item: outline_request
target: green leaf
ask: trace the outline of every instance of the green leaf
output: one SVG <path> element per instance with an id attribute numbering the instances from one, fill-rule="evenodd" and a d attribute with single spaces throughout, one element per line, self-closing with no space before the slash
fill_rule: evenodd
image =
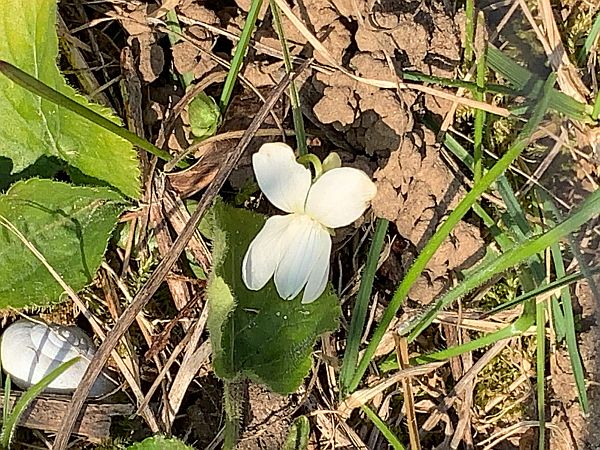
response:
<path id="1" fill-rule="evenodd" d="M 220 110 L 213 98 L 202 92 L 200 92 L 190 103 L 188 107 L 188 113 L 191 129 L 194 136 L 201 140 L 214 135 L 220 122 L 221 116 Z"/>
<path id="2" fill-rule="evenodd" d="M 31 165 L 42 156 L 55 156 L 64 160 L 84 173 L 112 185 L 128 196 L 138 198 L 140 193 L 140 173 L 135 151 L 130 143 L 66 109 L 58 106 L 16 85 L 4 76 L 0 76 L 0 155 L 12 160 L 12 172 L 19 172 Z M 58 91 L 119 124 L 118 119 L 106 108 L 90 103 L 67 84 L 56 65 L 58 53 L 58 42 L 56 30 L 56 0 L 3 0 L 0 4 L 0 60 L 6 60 Z"/>
<path id="3" fill-rule="evenodd" d="M 339 300 L 329 287 L 317 301 L 307 305 L 301 304 L 300 297 L 290 301 L 283 300 L 278 296 L 272 279 L 261 291 L 249 291 L 241 279 L 242 261 L 249 244 L 264 224 L 265 217 L 249 211 L 226 206 L 221 202 L 217 202 L 207 217 L 213 238 L 213 272 L 210 277 L 207 292 L 211 308 L 208 324 L 211 336 L 215 374 L 224 379 L 234 380 L 242 375 L 266 385 L 274 391 L 285 394 L 295 391 L 311 368 L 310 354 L 319 334 L 337 329 L 340 312 Z"/>
<path id="4" fill-rule="evenodd" d="M 310 435 L 310 422 L 306 416 L 299 416 L 292 424 L 288 433 L 286 440 L 280 450 L 306 450 L 308 447 L 308 443 Z"/>
<path id="5" fill-rule="evenodd" d="M 175 438 L 168 438 L 161 436 L 156 436 L 147 438 L 141 442 L 134 444 L 126 448 L 129 450 L 194 450 L 194 448 L 185 444 L 181 441 Z"/>
<path id="6" fill-rule="evenodd" d="M 75 290 L 79 290 L 91 281 L 102 260 L 110 235 L 123 208 L 123 199 L 119 194 L 107 188 L 75 187 L 64 183 L 48 180 L 32 179 L 17 183 L 5 194 L 0 196 L 0 219 L 10 222 L 38 250 L 61 277 Z M 63 290 L 47 269 L 19 238 L 0 223 L 0 278 L 3 282 L 0 286 L 0 308 L 50 304 L 57 301 Z"/>

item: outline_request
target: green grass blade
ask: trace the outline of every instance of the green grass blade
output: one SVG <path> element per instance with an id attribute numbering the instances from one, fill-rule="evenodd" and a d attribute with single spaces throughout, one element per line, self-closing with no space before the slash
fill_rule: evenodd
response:
<path id="1" fill-rule="evenodd" d="M 561 292 L 562 313 L 565 323 L 564 327 L 565 339 L 578 394 L 579 401 L 582 409 L 585 415 L 589 410 L 589 404 L 586 390 L 584 369 L 581 356 L 578 348 L 571 294 L 569 288 L 565 287 Z M 557 243 L 551 247 L 552 258 L 557 278 L 565 278 L 565 268 L 561 250 L 559 244 Z M 593 283 L 593 275 L 585 263 L 577 258 L 580 265 L 582 275 Z M 544 203 L 544 210 L 557 216 L 559 212 L 548 198 Z M 572 249 L 576 257 L 579 249 L 576 246 Z M 553 220 L 548 220 L 549 214 L 545 215 L 548 222 L 553 223 Z M 575 243 L 571 237 L 571 244 Z"/>
<path id="2" fill-rule="evenodd" d="M 531 72 L 506 55 L 494 46 L 489 44 L 487 51 L 487 61 L 489 68 L 497 72 L 505 78 L 512 87 L 520 91 L 524 89 L 530 83 L 538 83 L 542 80 L 537 79 Z"/>
<path id="3" fill-rule="evenodd" d="M 444 133 L 443 140 L 444 145 L 451 153 L 457 157 L 470 172 L 474 172 L 474 161 L 473 157 L 462 144 L 458 141 L 449 133 Z M 435 123 L 433 118 L 430 116 L 426 116 L 424 120 L 425 125 L 435 133 L 439 133 L 439 124 Z"/>
<path id="4" fill-rule="evenodd" d="M 521 303 L 539 296 L 543 295 L 556 289 L 568 286 L 584 278 L 583 273 L 577 272 L 557 279 L 550 283 L 545 284 L 518 297 L 508 302 L 506 302 L 492 309 L 485 314 L 486 317 L 493 315 L 499 312 L 513 307 Z M 600 270 L 593 272 L 596 273 L 600 273 Z"/>
<path id="5" fill-rule="evenodd" d="M 594 100 L 593 110 L 591 115 L 593 120 L 597 121 L 600 116 L 600 91 L 596 96 Z"/>
<path id="6" fill-rule="evenodd" d="M 499 229 L 494 219 L 477 203 L 473 205 L 473 210 L 482 220 L 502 250 L 505 251 L 513 246 L 513 241 L 504 233 Z M 445 133 L 443 137 L 443 143 L 446 148 L 463 163 L 466 168 L 473 172 L 474 168 L 474 159 L 464 147 L 449 133 Z M 432 117 L 426 116 L 424 121 L 425 125 L 437 134 L 439 131 L 439 126 L 436 125 Z"/>
<path id="7" fill-rule="evenodd" d="M 173 46 L 181 41 L 181 36 L 184 34 L 182 29 L 175 9 L 170 9 L 166 15 L 166 21 L 168 32 L 168 36 L 171 46 Z M 184 73 L 179 73 L 179 79 L 185 90 L 193 83 L 194 79 L 193 72 L 186 72 Z"/>
<path id="8" fill-rule="evenodd" d="M 511 87 L 520 91 L 520 94 L 530 98 L 537 98 L 542 88 L 544 81 L 540 79 L 506 55 L 492 45 L 489 45 L 487 55 L 488 67 L 500 74 L 507 80 Z M 545 95 L 549 95 L 549 108 L 574 119 L 586 122 L 590 121 L 591 108 L 590 107 L 555 89 L 553 89 Z"/>
<path id="9" fill-rule="evenodd" d="M 404 80 L 409 81 L 435 84 L 446 87 L 463 88 L 472 91 L 481 91 L 476 82 L 429 75 L 415 71 L 403 71 L 402 74 Z M 485 86 L 484 92 L 489 93 L 513 96 L 523 95 L 519 91 L 508 86 L 490 83 Z"/>
<path id="10" fill-rule="evenodd" d="M 522 316 L 509 325 L 497 331 L 485 335 L 481 337 L 454 347 L 430 354 L 422 355 L 411 359 L 411 365 L 419 365 L 437 361 L 442 361 L 451 358 L 492 345 L 501 340 L 513 337 L 519 336 L 530 328 L 534 323 L 533 318 Z"/>
<path id="11" fill-rule="evenodd" d="M 476 184 L 481 179 L 483 171 L 483 149 L 484 127 L 486 120 L 486 111 L 477 108 L 474 113 L 475 114 L 474 121 L 474 177 L 473 179 Z M 486 101 L 484 90 L 486 82 L 486 52 L 482 50 L 476 62 L 477 76 L 476 74 L 477 85 L 480 89 L 474 92 L 473 93 L 475 99 L 482 102 Z M 483 22 L 484 20 L 483 14 L 478 15 L 478 20 Z M 485 47 L 485 42 L 482 43 Z"/>
<path id="12" fill-rule="evenodd" d="M 219 106 L 223 113 L 229 104 L 237 78 L 241 68 L 243 60 L 247 50 L 262 4 L 263 0 L 253 0 L 235 51 L 227 77 L 224 84 L 223 90 L 220 97 Z"/>
<path id="13" fill-rule="evenodd" d="M 366 405 L 361 405 L 361 408 L 363 411 L 379 430 L 394 450 L 406 450 L 406 448 L 395 435 L 381 418 L 370 408 Z"/>
<path id="14" fill-rule="evenodd" d="M 556 341 L 560 343 L 565 340 L 566 334 L 566 321 L 560 304 L 555 295 L 550 300 L 550 305 L 553 322 L 553 327 L 555 334 Z M 554 246 L 550 247 L 553 248 Z"/>
<path id="15" fill-rule="evenodd" d="M 504 216 L 506 224 L 515 237 L 516 242 L 520 244 L 526 241 L 527 237 L 532 231 L 526 217 L 506 176 L 502 175 L 498 180 L 497 185 L 502 198 L 506 205 L 508 214 Z M 526 263 L 523 270 L 519 271 L 519 280 L 525 292 L 531 291 L 544 282 L 545 276 L 544 269 L 537 255 L 533 255 Z M 535 301 L 525 302 L 523 314 L 535 317 L 536 313 Z"/>
<path id="16" fill-rule="evenodd" d="M 5 61 L 0 61 L 0 72 L 12 81 L 21 87 L 57 105 L 65 108 L 77 114 L 95 124 L 119 136 L 134 145 L 166 161 L 170 160 L 173 157 L 167 152 L 157 147 L 123 127 L 109 120 L 101 115 L 79 103 L 41 82 L 23 71 L 17 67 Z"/>
<path id="17" fill-rule="evenodd" d="M 573 311 L 572 299 L 569 288 L 567 286 L 561 293 L 562 312 L 565 324 L 564 329 L 565 339 L 578 394 L 580 404 L 584 413 L 587 414 L 589 407 L 585 382 L 584 370 L 580 353 L 578 348 Z M 553 261 L 557 277 L 564 277 L 565 270 L 559 244 L 554 244 L 551 248 Z"/>
<path id="18" fill-rule="evenodd" d="M 382 249 L 389 222 L 387 220 L 378 218 L 373 238 L 369 251 L 364 271 L 361 280 L 359 289 L 353 311 L 340 375 L 341 392 L 343 396 L 347 392 L 356 369 L 361 339 L 365 323 L 375 275 L 377 268 L 378 259 Z"/>
<path id="19" fill-rule="evenodd" d="M 596 17 L 588 35 L 580 52 L 578 61 L 581 66 L 585 61 L 593 47 L 600 33 L 600 12 L 596 16 Z"/>
<path id="20" fill-rule="evenodd" d="M 537 237 L 528 239 L 527 241 L 504 253 L 495 260 L 482 266 L 467 279 L 462 282 L 455 288 L 447 293 L 428 310 L 419 321 L 408 327 L 403 333 L 410 331 L 409 341 L 414 340 L 435 318 L 439 312 L 460 297 L 491 278 L 516 265 L 521 263 L 555 243 L 565 236 L 575 231 L 591 218 L 600 213 L 600 191 L 596 191 L 587 198 L 571 216 L 558 225 Z"/>
<path id="21" fill-rule="evenodd" d="M 547 96 L 543 96 L 536 107 L 531 118 L 508 151 L 481 179 L 465 196 L 435 233 L 425 246 L 408 271 L 393 296 L 363 355 L 350 387 L 350 391 L 356 390 L 374 354 L 376 349 L 411 288 L 443 241 L 447 238 L 456 225 L 479 198 L 489 187 L 512 163 L 528 145 L 530 137 L 541 121 L 547 108 Z M 555 81 L 555 77 L 551 76 L 545 86 L 544 93 L 551 89 Z"/>
<path id="22" fill-rule="evenodd" d="M 7 374 L 6 376 L 4 388 L 3 414 L 2 422 L 4 425 L 7 421 L 10 412 L 9 408 L 10 404 L 11 384 L 11 380 L 10 375 Z"/>
<path id="23" fill-rule="evenodd" d="M 568 242 L 573 254 L 579 265 L 581 271 L 585 277 L 596 301 L 600 301 L 600 288 L 594 277 L 592 275 L 592 270 L 584 258 L 582 258 L 582 252 L 578 240 L 572 235 L 568 235 Z M 554 205 L 550 199 L 546 197 L 547 204 L 553 213 L 557 221 L 561 221 L 563 219 L 561 213 Z"/>
<path id="24" fill-rule="evenodd" d="M 536 391 L 539 428 L 538 439 L 538 450 L 544 450 L 545 444 L 545 362 L 546 353 L 545 349 L 546 345 L 545 326 L 545 302 L 538 302 L 536 306 Z"/>
<path id="25" fill-rule="evenodd" d="M 511 231 L 518 243 L 524 241 L 531 232 L 527 219 L 506 177 L 503 175 L 498 178 L 497 185 L 498 190 L 507 208 L 507 215 L 504 216 L 504 221 L 506 225 Z"/>
<path id="26" fill-rule="evenodd" d="M 21 416 L 32 400 L 33 400 L 54 380 L 67 370 L 80 359 L 76 357 L 62 364 L 40 380 L 39 382 L 32 386 L 19 398 L 10 414 L 3 423 L 0 439 L 0 447 L 4 449 L 9 449 L 11 438 Z"/>
<path id="27" fill-rule="evenodd" d="M 470 64 L 473 60 L 474 51 L 473 44 L 474 46 L 475 30 L 475 15 L 474 0 L 466 0 L 465 9 L 466 20 L 465 27 L 465 44 L 464 59 L 466 64 Z"/>
<path id="28" fill-rule="evenodd" d="M 530 316 L 522 316 L 513 323 L 502 329 L 461 345 L 429 354 L 419 356 L 411 359 L 410 365 L 418 365 L 436 361 L 442 361 L 454 357 L 459 356 L 464 353 L 471 352 L 495 343 L 501 339 L 519 336 L 535 323 Z M 520 296 L 509 302 L 504 303 L 486 314 L 482 318 L 489 317 L 495 313 L 512 307 L 527 300 L 529 300 L 552 291 L 558 288 L 568 286 L 573 283 L 584 278 L 582 272 L 577 273 L 565 276 L 552 282 Z M 380 364 L 380 369 L 385 372 L 399 369 L 397 361 L 393 354 L 389 359 Z M 595 272 L 600 274 L 600 270 Z"/>
<path id="29" fill-rule="evenodd" d="M 308 152 L 306 141 L 306 136 L 302 112 L 300 106 L 300 100 L 294 80 L 292 80 L 289 87 L 295 133 L 299 155 L 306 155 Z M 273 16 L 273 21 L 281 44 L 285 68 L 288 75 L 293 74 L 293 68 L 287 42 L 281 20 L 280 10 L 274 0 L 269 0 L 271 9 Z"/>

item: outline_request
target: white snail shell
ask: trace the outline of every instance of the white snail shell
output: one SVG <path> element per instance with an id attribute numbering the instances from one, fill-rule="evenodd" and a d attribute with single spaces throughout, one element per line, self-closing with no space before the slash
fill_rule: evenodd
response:
<path id="1" fill-rule="evenodd" d="M 55 324 L 47 325 L 43 323 L 26 320 L 18 320 L 7 328 L 2 335 L 0 346 L 0 358 L 3 370 L 11 376 L 11 381 L 22 389 L 26 389 L 37 383 L 44 377 L 61 364 L 79 356 L 79 360 L 72 366 L 50 383 L 44 392 L 57 393 L 73 393 L 78 386 L 96 350 L 94 343 L 88 335 L 81 329 L 75 326 L 68 326 Z M 93 385 L 89 395 L 93 397 L 103 396 L 114 390 L 116 386 L 102 373 Z"/>

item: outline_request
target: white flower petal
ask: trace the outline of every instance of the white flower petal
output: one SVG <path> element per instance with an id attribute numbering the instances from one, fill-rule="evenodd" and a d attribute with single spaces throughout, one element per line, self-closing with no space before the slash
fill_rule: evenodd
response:
<path id="1" fill-rule="evenodd" d="M 310 218 L 303 215 L 294 215 L 294 219 L 282 238 L 280 250 L 281 254 L 281 259 L 275 273 L 275 285 L 280 296 L 284 299 L 292 299 L 297 296 L 307 283 L 315 264 L 324 252 L 329 253 L 331 244 L 331 238 L 326 229 Z"/>
<path id="2" fill-rule="evenodd" d="M 363 214 L 376 193 L 376 186 L 364 172 L 355 168 L 343 167 L 325 172 L 310 189 L 306 203 L 305 212 L 319 222 L 329 228 L 337 228 L 351 224 Z"/>
<path id="3" fill-rule="evenodd" d="M 256 178 L 260 188 L 271 203 L 278 208 L 288 213 L 303 212 L 305 202 L 311 183 L 311 173 L 307 168 L 297 162 L 293 150 L 287 145 L 283 143 L 269 143 L 263 145 L 258 152 L 253 155 L 253 166 Z"/>
<path id="4" fill-rule="evenodd" d="M 318 258 L 313 264 L 306 286 L 303 293 L 302 303 L 305 304 L 311 303 L 319 297 L 325 290 L 329 276 L 329 267 L 331 248 L 331 239 L 328 235 L 327 245 L 323 247 L 321 253 Z"/>
<path id="5" fill-rule="evenodd" d="M 273 275 L 280 260 L 280 242 L 290 224 L 293 220 L 294 215 L 288 215 L 284 216 L 273 216 L 268 219 L 263 227 L 251 243 L 244 257 L 242 265 L 242 278 L 246 286 L 251 290 L 260 290 L 269 280 Z"/>

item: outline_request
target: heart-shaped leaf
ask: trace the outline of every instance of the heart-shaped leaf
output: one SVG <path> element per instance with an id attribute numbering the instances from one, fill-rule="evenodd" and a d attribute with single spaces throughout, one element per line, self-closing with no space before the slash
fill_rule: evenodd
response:
<path id="1" fill-rule="evenodd" d="M 242 260 L 249 245 L 267 219 L 263 216 L 246 210 L 233 208 L 217 202 L 207 217 L 213 244 L 213 271 L 210 277 L 207 292 L 211 308 L 209 323 L 213 353 L 213 363 L 216 374 L 225 379 L 234 380 L 243 375 L 266 385 L 272 390 L 284 394 L 295 391 L 309 372 L 311 365 L 311 352 L 318 336 L 323 333 L 337 329 L 340 312 L 339 300 L 329 287 L 320 298 L 310 304 L 302 304 L 299 297 L 291 301 L 281 300 L 272 281 L 259 291 L 249 291 L 241 279 Z"/>

